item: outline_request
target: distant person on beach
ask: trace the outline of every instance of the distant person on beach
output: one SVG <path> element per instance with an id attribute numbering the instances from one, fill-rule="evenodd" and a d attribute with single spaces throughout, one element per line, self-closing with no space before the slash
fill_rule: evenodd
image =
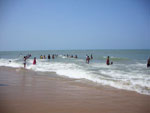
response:
<path id="1" fill-rule="evenodd" d="M 78 58 L 76 54 L 75 57 L 76 58 Z"/>
<path id="2" fill-rule="evenodd" d="M 36 57 L 34 57 L 33 64 L 34 66 L 36 63 Z"/>
<path id="3" fill-rule="evenodd" d="M 150 67 L 150 56 L 149 59 L 147 61 L 147 67 Z"/>
<path id="4" fill-rule="evenodd" d="M 92 53 L 91 55 L 91 59 L 93 59 Z"/>
<path id="5" fill-rule="evenodd" d="M 43 56 L 41 54 L 40 59 L 43 59 Z"/>
<path id="6" fill-rule="evenodd" d="M 23 60 L 24 68 L 26 68 L 26 57 L 24 55 L 24 62 Z"/>
<path id="7" fill-rule="evenodd" d="M 48 59 L 51 59 L 50 54 L 48 55 Z"/>
<path id="8" fill-rule="evenodd" d="M 87 62 L 89 65 L 90 58 L 91 57 L 87 56 L 86 60 L 86 64 Z"/>
<path id="9" fill-rule="evenodd" d="M 55 57 L 53 53 L 52 58 L 53 60 Z"/>
<path id="10" fill-rule="evenodd" d="M 110 65 L 109 58 L 109 57 L 108 55 L 106 62 L 107 65 Z"/>

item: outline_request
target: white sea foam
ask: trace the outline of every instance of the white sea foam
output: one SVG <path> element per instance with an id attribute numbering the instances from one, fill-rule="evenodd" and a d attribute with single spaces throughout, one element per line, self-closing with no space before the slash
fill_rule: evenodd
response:
<path id="1" fill-rule="evenodd" d="M 17 61 L 16 63 L 17 59 L 0 59 L 0 66 L 14 67 L 18 68 L 16 67 L 22 67 L 23 64 L 22 64 L 18 62 Z"/>

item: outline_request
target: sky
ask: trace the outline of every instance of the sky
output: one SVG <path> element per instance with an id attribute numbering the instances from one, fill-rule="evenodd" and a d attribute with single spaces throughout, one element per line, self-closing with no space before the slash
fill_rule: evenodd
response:
<path id="1" fill-rule="evenodd" d="M 54 50 L 87 49 L 150 49 L 150 0 L 0 0 L 0 51 L 5 51 L 28 50 Z"/>

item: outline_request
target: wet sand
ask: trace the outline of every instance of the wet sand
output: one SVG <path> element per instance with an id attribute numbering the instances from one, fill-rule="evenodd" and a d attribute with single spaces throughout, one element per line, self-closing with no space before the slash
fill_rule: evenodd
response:
<path id="1" fill-rule="evenodd" d="M 24 69 L 19 69 L 4 67 L 0 67 L 0 113 L 150 113 L 150 96 L 146 95 L 139 94 L 135 92 L 116 89 L 111 87 L 92 84 L 89 82 L 82 80 L 85 82 L 80 82 L 80 80 L 74 79 L 69 79 L 62 77 L 58 77 L 53 73 L 42 73 Z"/>

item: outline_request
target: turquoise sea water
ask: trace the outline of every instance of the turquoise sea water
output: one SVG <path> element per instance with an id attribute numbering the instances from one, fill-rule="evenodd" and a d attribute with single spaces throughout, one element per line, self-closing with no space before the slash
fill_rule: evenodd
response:
<path id="1" fill-rule="evenodd" d="M 150 95 L 150 68 L 146 67 L 147 60 L 150 56 L 150 50 L 45 50 L 47 51 L 41 50 L 43 51 L 13 51 L 7 52 L 9 51 L 0 52 L 0 66 L 16 67 L 17 68 L 23 67 L 23 57 L 28 54 L 29 54 L 33 55 L 27 61 L 27 69 L 30 69 L 35 71 L 48 72 L 55 72 L 60 76 L 64 76 L 72 78 L 82 79 L 86 79 L 99 84 L 111 86 L 116 88 L 128 90 L 135 91 L 139 93 Z M 40 55 L 45 55 L 47 58 L 48 54 L 52 55 L 53 54 L 58 54 L 58 58 L 47 60 L 49 59 L 40 59 Z M 89 61 L 91 62 L 88 65 L 85 61 L 86 57 L 86 54 L 90 56 L 92 53 L 94 59 Z M 106 64 L 106 60 L 107 56 L 110 56 L 110 61 L 113 61 L 113 65 L 107 66 Z M 78 57 L 77 59 L 73 58 L 67 58 L 65 55 L 69 54 L 67 55 L 73 55 L 73 56 L 77 55 Z M 37 59 L 37 64 L 33 66 L 33 58 L 36 57 Z"/>

